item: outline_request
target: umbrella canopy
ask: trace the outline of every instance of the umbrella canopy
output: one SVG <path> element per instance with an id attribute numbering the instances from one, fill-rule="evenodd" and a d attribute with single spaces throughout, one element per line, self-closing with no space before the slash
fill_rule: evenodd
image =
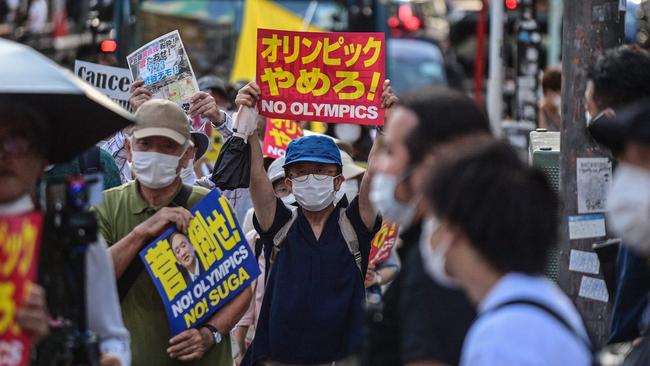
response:
<path id="1" fill-rule="evenodd" d="M 33 49 L 17 43 L 0 38 L 0 58 L 2 62 L 0 69 L 0 102 L 19 103 L 40 113 L 50 125 L 50 134 L 49 149 L 46 157 L 52 164 L 68 161 L 102 139 L 135 122 L 135 117 L 88 84 Z"/>

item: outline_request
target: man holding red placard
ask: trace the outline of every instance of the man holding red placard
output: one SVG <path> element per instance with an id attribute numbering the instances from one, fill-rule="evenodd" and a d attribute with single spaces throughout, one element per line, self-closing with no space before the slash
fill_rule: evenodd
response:
<path id="1" fill-rule="evenodd" d="M 370 242 L 379 225 L 378 216 L 368 197 L 370 178 L 373 172 L 372 153 L 369 162 L 369 168 L 360 185 L 359 195 L 346 207 L 344 200 L 334 205 L 335 194 L 343 183 L 341 155 L 332 138 L 317 135 L 303 137 L 291 142 L 287 148 L 284 167 L 287 177 L 285 182 L 295 196 L 299 207 L 292 210 L 275 197 L 272 185 L 263 168 L 262 150 L 258 144 L 251 144 L 251 177 L 250 190 L 255 210 L 254 224 L 262 239 L 267 260 L 267 287 L 258 322 L 255 338 L 244 359 L 242 365 L 357 365 L 356 356 L 361 348 L 364 317 L 364 280 L 370 249 Z M 253 108 L 265 93 L 253 82 L 241 89 L 236 101 L 239 106 Z M 387 80 L 379 100 L 381 108 L 388 109 L 397 102 Z"/>

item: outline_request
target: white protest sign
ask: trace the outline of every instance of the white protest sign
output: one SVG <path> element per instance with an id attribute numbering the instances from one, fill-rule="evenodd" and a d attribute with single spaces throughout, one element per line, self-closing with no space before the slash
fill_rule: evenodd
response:
<path id="1" fill-rule="evenodd" d="M 131 79 L 131 75 L 128 69 L 114 67 L 77 60 L 75 62 L 74 72 L 78 77 L 92 85 L 101 92 L 119 104 L 124 108 L 129 110 L 129 105 L 128 101 L 130 93 Z"/>

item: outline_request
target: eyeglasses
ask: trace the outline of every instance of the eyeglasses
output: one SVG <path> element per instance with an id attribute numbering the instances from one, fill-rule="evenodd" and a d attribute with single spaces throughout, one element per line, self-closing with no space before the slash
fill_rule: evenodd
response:
<path id="1" fill-rule="evenodd" d="M 311 174 L 312 175 L 313 175 L 315 180 L 319 181 L 323 181 L 330 177 L 334 177 L 335 178 L 339 176 L 340 175 L 336 175 L 336 173 L 331 173 L 330 171 L 330 174 L 324 173 L 320 174 L 310 173 L 303 175 L 291 177 L 289 178 L 297 182 L 306 182 Z"/>
<path id="2" fill-rule="evenodd" d="M 28 152 L 32 147 L 30 141 L 23 137 L 12 136 L 0 140 L 0 148 L 3 152 L 8 154 L 14 156 L 22 155 Z"/>

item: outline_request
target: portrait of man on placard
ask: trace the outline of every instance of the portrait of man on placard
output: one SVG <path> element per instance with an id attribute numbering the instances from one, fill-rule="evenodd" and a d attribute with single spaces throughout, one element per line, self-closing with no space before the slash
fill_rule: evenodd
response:
<path id="1" fill-rule="evenodd" d="M 189 285 L 194 282 L 197 278 L 205 272 L 205 271 L 197 257 L 193 246 L 188 237 L 179 232 L 175 232 L 169 238 L 172 251 L 177 261 L 177 266 L 183 277 L 187 285 Z"/>

